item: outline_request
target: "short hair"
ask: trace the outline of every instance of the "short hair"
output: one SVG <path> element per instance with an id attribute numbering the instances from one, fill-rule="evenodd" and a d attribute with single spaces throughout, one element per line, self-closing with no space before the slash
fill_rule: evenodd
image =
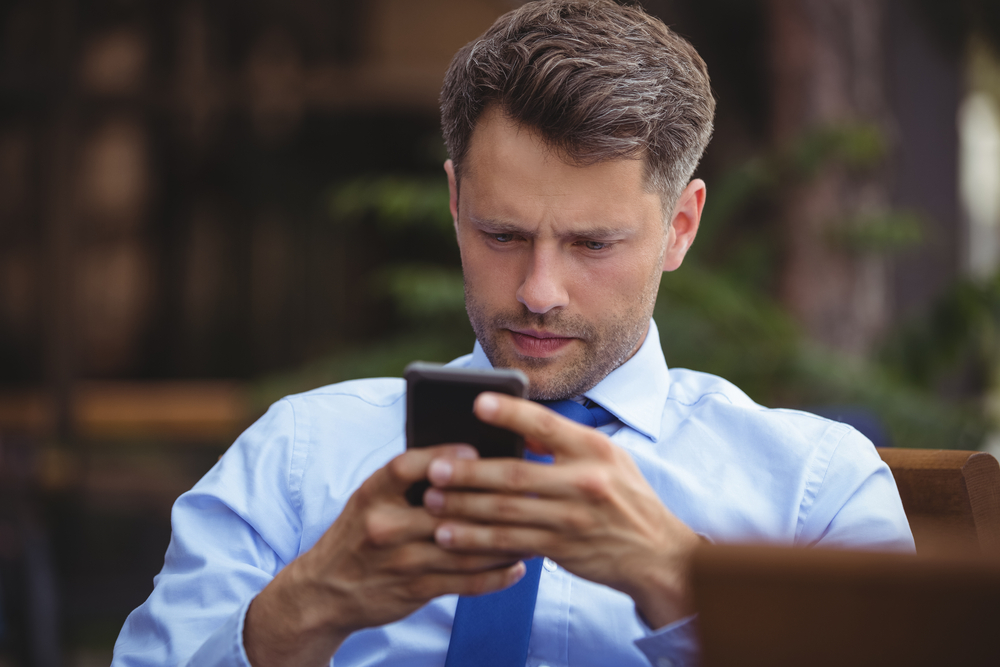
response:
<path id="1" fill-rule="evenodd" d="M 482 36 L 462 48 L 454 57 L 445 77 L 440 99 L 443 139 L 459 174 L 478 120 L 486 108 L 496 104 L 513 121 L 533 128 L 572 163 L 584 166 L 615 159 L 645 159 L 647 187 L 661 194 L 665 210 L 672 206 L 691 178 L 712 133 L 715 104 L 705 63 L 690 43 L 638 7 L 620 5 L 610 0 L 543 0 L 528 3 L 500 17 Z"/>

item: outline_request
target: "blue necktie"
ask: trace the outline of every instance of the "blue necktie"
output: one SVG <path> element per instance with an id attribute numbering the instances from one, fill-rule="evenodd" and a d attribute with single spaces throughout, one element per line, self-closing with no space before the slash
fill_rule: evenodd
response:
<path id="1" fill-rule="evenodd" d="M 529 640 L 543 559 L 537 557 L 526 561 L 527 572 L 517 584 L 501 591 L 479 596 L 461 596 L 458 602 L 445 667 L 525 667 Z M 616 419 L 611 413 L 593 403 L 588 407 L 571 400 L 541 403 L 569 419 L 596 428 Z M 525 452 L 528 460 L 551 462 L 551 457 Z"/>

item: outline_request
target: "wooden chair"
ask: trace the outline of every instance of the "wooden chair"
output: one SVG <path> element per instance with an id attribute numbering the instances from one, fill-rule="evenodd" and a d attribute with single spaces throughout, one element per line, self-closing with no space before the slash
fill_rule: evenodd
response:
<path id="1" fill-rule="evenodd" d="M 968 451 L 882 448 L 879 452 L 894 476 L 919 554 L 927 555 L 959 552 L 966 553 L 981 553 L 1000 556 L 1000 463 L 989 453 Z"/>
<path id="2" fill-rule="evenodd" d="M 706 546 L 698 548 L 692 563 L 692 584 L 705 667 L 801 667 L 883 666 L 1000 665 L 1000 643 L 995 634 L 1000 622 L 1000 561 L 979 556 L 930 557 L 899 554 L 756 546 Z"/>

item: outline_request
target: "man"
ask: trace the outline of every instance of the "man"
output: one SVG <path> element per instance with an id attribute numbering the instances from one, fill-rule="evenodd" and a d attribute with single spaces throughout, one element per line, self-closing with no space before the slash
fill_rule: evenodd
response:
<path id="1" fill-rule="evenodd" d="M 691 663 L 697 656 L 686 572 L 689 555 L 702 538 L 912 550 L 912 541 L 891 476 L 869 442 L 851 428 L 798 412 L 764 410 L 723 379 L 688 371 L 667 370 L 651 316 L 662 271 L 678 269 L 697 232 L 707 188 L 691 176 L 710 135 L 714 105 L 704 64 L 689 44 L 640 10 L 602 1 L 551 0 L 527 5 L 506 15 L 454 58 L 441 95 L 451 206 L 463 266 L 467 308 L 478 342 L 473 353 L 452 363 L 467 367 L 515 367 L 527 373 L 533 400 L 576 399 L 602 405 L 613 421 L 596 429 L 577 424 L 536 403 L 492 394 L 481 394 L 474 409 L 481 420 L 523 433 L 532 451 L 554 455 L 553 465 L 507 459 L 481 460 L 462 443 L 405 452 L 402 382 L 388 379 L 346 382 L 282 400 L 244 434 L 202 481 L 175 503 L 171 544 L 151 598 L 129 617 L 116 646 L 116 665 L 324 665 L 442 665 L 449 645 L 458 596 L 504 590 L 524 576 L 527 556 L 544 556 L 528 646 L 528 665 L 658 665 Z M 430 479 L 424 507 L 409 507 L 402 493 L 417 480 Z"/>

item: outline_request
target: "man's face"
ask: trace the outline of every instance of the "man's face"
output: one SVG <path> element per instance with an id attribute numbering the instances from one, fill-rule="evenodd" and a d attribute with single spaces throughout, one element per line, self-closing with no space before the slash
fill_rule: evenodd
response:
<path id="1" fill-rule="evenodd" d="M 450 163 L 446 164 L 452 191 L 452 208 L 464 271 L 467 311 L 478 339 L 494 367 L 519 368 L 529 376 L 531 399 L 561 399 L 576 396 L 591 388 L 633 354 L 645 338 L 666 257 L 678 242 L 674 231 L 665 227 L 660 195 L 646 191 L 642 160 L 617 160 L 582 167 L 569 164 L 533 130 L 514 123 L 495 110 L 487 110 L 477 124 L 462 173 L 459 192 Z"/>

